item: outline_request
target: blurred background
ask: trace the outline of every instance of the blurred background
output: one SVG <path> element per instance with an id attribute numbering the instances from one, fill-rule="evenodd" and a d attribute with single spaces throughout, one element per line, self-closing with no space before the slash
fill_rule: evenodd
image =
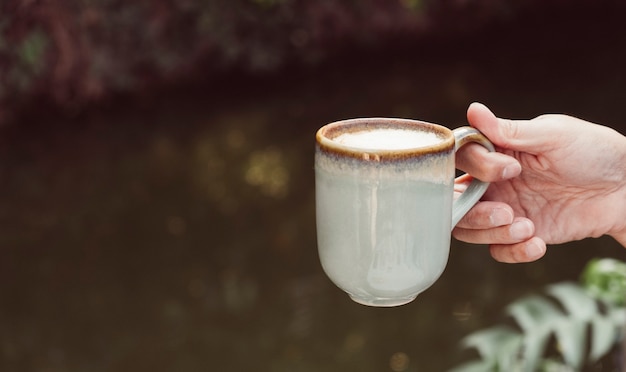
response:
<path id="1" fill-rule="evenodd" d="M 530 118 L 545 113 L 567 113 L 626 132 L 626 5 L 620 1 L 496 0 L 147 0 L 130 2 L 115 0 L 3 0 L 0 11 L 0 371 L 445 371 L 469 357 L 458 343 L 469 332 L 502 321 L 503 307 L 513 299 L 559 280 L 577 280 L 586 262 L 595 257 L 626 259 L 626 251 L 608 237 L 550 247 L 545 258 L 531 264 L 509 265 L 493 262 L 486 247 L 453 242 L 448 268 L 436 284 L 408 305 L 392 309 L 370 308 L 355 304 L 323 275 L 316 253 L 313 162 L 314 132 L 326 122 L 352 117 L 387 116 L 423 119 L 453 128 L 465 124 L 465 110 L 471 101 L 482 101 L 504 118 Z"/>

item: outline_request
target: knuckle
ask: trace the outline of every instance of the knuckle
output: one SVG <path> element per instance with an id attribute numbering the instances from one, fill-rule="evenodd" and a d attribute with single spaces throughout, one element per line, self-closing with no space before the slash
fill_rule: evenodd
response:
<path id="1" fill-rule="evenodd" d="M 558 119 L 565 115 L 559 114 L 542 114 L 532 119 L 538 121 L 553 120 Z"/>
<path id="2" fill-rule="evenodd" d="M 501 119 L 501 127 L 505 135 L 501 137 L 503 137 L 501 146 L 505 148 L 510 148 L 513 142 L 520 137 L 520 126 L 511 120 L 509 119 Z"/>

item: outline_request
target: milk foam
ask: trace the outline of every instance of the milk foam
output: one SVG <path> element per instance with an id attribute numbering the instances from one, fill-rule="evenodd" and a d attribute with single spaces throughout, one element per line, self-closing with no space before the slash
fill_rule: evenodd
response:
<path id="1" fill-rule="evenodd" d="M 378 129 L 376 130 L 365 131 L 350 133 L 344 133 L 334 138 L 333 141 L 347 146 L 358 148 L 376 150 L 399 150 L 431 146 L 441 142 L 442 140 L 437 134 L 432 132 L 416 131 L 400 129 Z"/>

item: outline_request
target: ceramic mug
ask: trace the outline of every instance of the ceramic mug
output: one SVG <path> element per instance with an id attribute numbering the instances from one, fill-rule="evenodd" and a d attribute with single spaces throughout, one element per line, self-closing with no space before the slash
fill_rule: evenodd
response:
<path id="1" fill-rule="evenodd" d="M 320 128 L 316 135 L 315 168 L 316 192 L 316 220 L 319 258 L 326 275 L 356 302 L 372 306 L 397 306 L 410 302 L 420 293 L 432 285 L 442 273 L 447 263 L 452 229 L 485 192 L 489 184 L 474 178 L 470 185 L 458 198 L 454 200 L 455 151 L 466 143 L 475 142 L 494 152 L 494 146 L 478 131 L 470 126 L 451 130 L 443 126 L 409 119 L 378 118 L 363 118 L 334 122 Z"/>

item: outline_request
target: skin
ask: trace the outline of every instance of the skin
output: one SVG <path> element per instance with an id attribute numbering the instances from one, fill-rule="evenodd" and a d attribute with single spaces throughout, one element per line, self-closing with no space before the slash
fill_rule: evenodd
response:
<path id="1" fill-rule="evenodd" d="M 546 253 L 546 244 L 555 244 L 605 235 L 610 235 L 626 248 L 626 137 L 609 128 L 564 115 L 543 115 L 531 120 L 512 120 L 497 118 L 485 105 L 474 103 L 468 107 L 467 117 L 469 124 L 482 132 L 496 146 L 497 152 L 490 153 L 480 145 L 469 144 L 458 150 L 456 160 L 458 168 L 480 179 L 492 183 L 483 197 L 456 226 L 452 233 L 455 238 L 464 242 L 489 245 L 491 255 L 498 261 L 510 263 L 530 262 L 541 258 Z M 472 177 L 462 176 L 455 182 L 455 190 L 462 193 Z"/>

